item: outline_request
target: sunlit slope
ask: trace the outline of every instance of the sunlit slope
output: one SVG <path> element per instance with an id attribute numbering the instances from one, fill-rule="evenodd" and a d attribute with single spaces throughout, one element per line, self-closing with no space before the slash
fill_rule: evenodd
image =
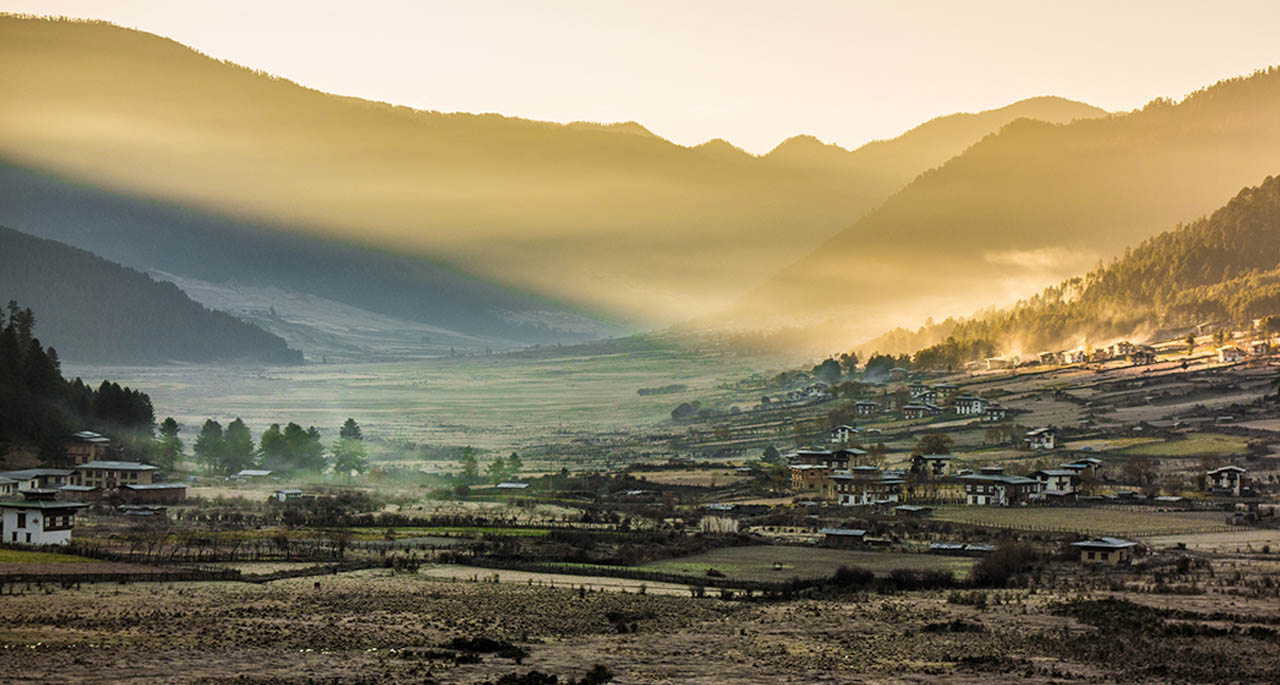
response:
<path id="1" fill-rule="evenodd" d="M 888 165 L 878 153 L 829 148 L 816 155 L 792 145 L 760 158 L 717 145 L 687 149 L 656 137 L 637 125 L 557 125 L 498 116 L 426 112 L 330 95 L 200 55 L 170 40 L 114 26 L 0 17 L 0 153 L 17 162 L 120 190 L 242 215 L 302 232 L 339 237 L 445 259 L 466 270 L 640 321 L 665 321 L 720 308 L 870 209 L 919 173 L 1018 115 L 1064 120 L 1100 114 L 1084 104 L 1039 99 L 1021 103 L 925 145 L 907 146 Z"/>
<path id="2" fill-rule="evenodd" d="M 1211 86 L 1176 103 L 1157 100 L 1138 112 L 1059 125 L 1027 120 L 1015 121 L 935 170 L 925 173 L 878 208 L 782 272 L 737 307 L 739 319 L 824 321 L 834 342 L 853 343 L 887 324 L 964 314 L 991 303 L 1006 303 L 1088 268 L 1170 225 L 1208 213 L 1241 187 L 1274 172 L 1280 156 L 1280 70 L 1274 69 Z"/>
<path id="3" fill-rule="evenodd" d="M 1121 336 L 1141 341 L 1157 331 L 1192 327 L 1206 322 L 1248 330 L 1254 320 L 1280 313 L 1280 177 L 1268 177 L 1258 186 L 1243 189 L 1225 205 L 1206 217 L 1143 241 L 1103 267 L 1062 282 L 1008 308 L 988 311 L 964 321 L 949 320 L 915 330 L 895 329 L 861 346 L 861 352 L 911 353 L 951 337 L 960 349 L 984 341 L 1001 353 L 1026 357 L 1041 351 L 1105 344 Z"/>

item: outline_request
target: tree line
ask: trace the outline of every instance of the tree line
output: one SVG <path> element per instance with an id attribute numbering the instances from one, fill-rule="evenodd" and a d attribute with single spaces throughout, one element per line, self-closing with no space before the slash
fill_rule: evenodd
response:
<path id="1" fill-rule="evenodd" d="M 306 428 L 295 422 L 289 422 L 282 428 L 279 423 L 273 423 L 255 440 L 247 425 L 238 416 L 224 428 L 217 420 L 207 418 L 192 446 L 196 462 L 206 473 L 228 475 L 247 469 L 258 468 L 284 473 L 312 472 L 319 473 L 331 467 L 335 474 L 349 477 L 354 473 L 364 473 L 369 467 L 361 428 L 353 418 L 348 418 L 340 428 L 338 438 L 326 448 L 319 430 L 314 425 Z M 173 435 L 178 451 L 182 447 L 175 430 Z M 160 431 L 167 437 L 167 421 Z"/>

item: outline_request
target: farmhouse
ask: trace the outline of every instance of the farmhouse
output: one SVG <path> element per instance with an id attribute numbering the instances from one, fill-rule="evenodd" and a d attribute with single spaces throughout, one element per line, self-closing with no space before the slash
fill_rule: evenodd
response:
<path id="1" fill-rule="evenodd" d="M 1110 346 L 1109 351 L 1113 357 L 1126 357 L 1132 354 L 1135 350 L 1135 346 L 1130 342 L 1126 340 L 1122 340 Z"/>
<path id="2" fill-rule="evenodd" d="M 1156 355 L 1154 349 L 1144 346 L 1134 350 L 1129 355 L 1129 359 L 1133 365 L 1150 365 L 1156 361 Z"/>
<path id="3" fill-rule="evenodd" d="M 873 416 L 875 415 L 879 408 L 879 404 L 877 402 L 869 400 L 860 400 L 854 403 L 855 414 L 860 417 Z"/>
<path id="4" fill-rule="evenodd" d="M 840 471 L 849 470 L 851 466 L 855 466 L 864 461 L 868 454 L 864 449 L 851 448 L 841 448 L 834 451 L 829 465 L 835 470 Z"/>
<path id="5" fill-rule="evenodd" d="M 26 490 L 55 489 L 68 483 L 75 471 L 67 469 L 45 468 L 32 468 L 14 471 L 0 472 L 0 477 L 15 481 L 16 485 L 13 489 L 15 493 Z"/>
<path id="6" fill-rule="evenodd" d="M 992 505 L 1009 506 L 1025 504 L 1038 489 L 1037 481 L 1029 478 L 1000 474 L 982 473 L 958 477 L 965 485 L 966 505 Z"/>
<path id="7" fill-rule="evenodd" d="M 119 492 L 123 500 L 132 504 L 175 504 L 186 500 L 187 486 L 181 483 L 170 482 L 168 483 L 127 483 L 120 486 Z"/>
<path id="8" fill-rule="evenodd" d="M 934 390 L 938 399 L 944 401 L 953 396 L 959 391 L 959 386 L 947 383 L 935 385 L 933 389 Z"/>
<path id="9" fill-rule="evenodd" d="M 0 497 L 9 497 L 17 494 L 18 488 L 18 481 L 4 476 L 0 476 Z"/>
<path id="10" fill-rule="evenodd" d="M 64 485 L 57 488 L 58 498 L 65 501 L 92 502 L 102 499 L 104 492 L 100 489 L 92 486 L 76 485 Z"/>
<path id="11" fill-rule="evenodd" d="M 840 425 L 830 430 L 830 442 L 836 444 L 848 442 L 853 436 L 856 431 L 854 427 L 847 425 Z"/>
<path id="12" fill-rule="evenodd" d="M 105 458 L 111 450 L 111 440 L 95 432 L 85 430 L 77 432 L 70 437 L 65 446 L 68 457 L 77 465 L 99 460 Z"/>
<path id="13" fill-rule="evenodd" d="M 1070 469 L 1047 469 L 1034 472 L 1031 476 L 1036 479 L 1042 492 L 1051 492 L 1069 494 L 1077 492 L 1079 488 L 1080 476 L 1078 472 Z"/>
<path id="14" fill-rule="evenodd" d="M 920 402 L 918 403 L 910 403 L 903 406 L 903 414 L 905 418 L 912 419 L 923 418 L 936 415 L 942 412 L 942 408 L 928 402 Z"/>
<path id="15" fill-rule="evenodd" d="M 1271 346 L 1269 342 L 1264 341 L 1253 342 L 1250 349 L 1253 356 L 1267 356 L 1271 354 Z"/>
<path id="16" fill-rule="evenodd" d="M 790 469 L 792 490 L 798 493 L 818 494 L 824 492 L 828 478 L 832 473 L 833 469 L 823 464 L 800 464 L 791 464 Z"/>
<path id="17" fill-rule="evenodd" d="M 1074 543 L 1071 545 L 1081 551 L 1080 561 L 1085 564 L 1103 564 L 1116 565 L 1129 563 L 1133 555 L 1133 549 L 1137 543 L 1113 537 L 1102 537 Z"/>
<path id="18" fill-rule="evenodd" d="M 929 391 L 929 386 L 923 382 L 919 381 L 911 382 L 907 387 L 912 399 L 916 399 L 919 398 Z"/>
<path id="19" fill-rule="evenodd" d="M 1062 364 L 1062 352 L 1040 352 L 1040 363 L 1046 366 L 1053 364 Z"/>
<path id="20" fill-rule="evenodd" d="M 992 402 L 988 404 L 983 414 L 982 420 L 986 422 L 997 422 L 1004 421 L 1007 417 L 1007 410 L 999 403 Z"/>
<path id="21" fill-rule="evenodd" d="M 1040 428 L 1028 432 L 1024 438 L 1027 449 L 1034 450 L 1054 450 L 1056 433 L 1052 427 Z"/>
<path id="22" fill-rule="evenodd" d="M 878 468 L 870 466 L 858 466 L 845 473 L 837 473 L 829 476 L 830 486 L 829 498 L 844 506 L 852 506 L 901 501 L 902 488 L 904 481 L 899 473 L 891 472 L 883 472 Z"/>
<path id="23" fill-rule="evenodd" d="M 1244 352 L 1239 347 L 1232 345 L 1217 348 L 1218 361 L 1224 363 L 1234 363 L 1242 360 L 1244 356 Z"/>
<path id="24" fill-rule="evenodd" d="M 136 462 L 114 461 L 92 461 L 77 466 L 71 484 L 88 486 L 106 489 L 112 489 L 127 484 L 150 484 L 153 480 L 153 472 L 159 470 L 157 467 Z"/>
<path id="25" fill-rule="evenodd" d="M 953 402 L 953 406 L 956 414 L 963 416 L 971 416 L 980 415 L 984 413 L 989 403 L 986 399 L 971 395 L 958 395 Z"/>
<path id="26" fill-rule="evenodd" d="M 74 522 L 75 513 L 86 505 L 81 503 L 56 501 L 56 490 L 24 490 L 22 500 L 0 501 L 0 539 L 9 544 L 50 545 L 64 545 L 69 543 Z"/>
<path id="27" fill-rule="evenodd" d="M 824 538 L 825 544 L 831 546 L 851 546 L 863 543 L 867 534 L 867 530 L 859 529 L 823 528 L 818 531 Z"/>
<path id="28" fill-rule="evenodd" d="M 954 460 L 954 456 L 945 454 L 930 454 L 928 455 L 914 455 L 911 459 L 911 471 L 926 477 L 944 477 L 949 474 L 951 462 Z"/>
<path id="29" fill-rule="evenodd" d="M 1066 352 L 1063 355 L 1064 363 L 1071 364 L 1078 364 L 1088 362 L 1088 353 L 1082 348 L 1078 348 L 1078 349 Z"/>
<path id="30" fill-rule="evenodd" d="M 231 480 L 235 480 L 239 482 L 261 481 L 270 478 L 274 472 L 269 470 L 249 469 L 244 469 L 228 477 Z"/>
<path id="31" fill-rule="evenodd" d="M 1206 475 L 1206 486 L 1211 493 L 1223 495 L 1241 496 L 1242 492 L 1246 489 L 1246 469 L 1239 466 L 1230 465 L 1211 470 Z"/>

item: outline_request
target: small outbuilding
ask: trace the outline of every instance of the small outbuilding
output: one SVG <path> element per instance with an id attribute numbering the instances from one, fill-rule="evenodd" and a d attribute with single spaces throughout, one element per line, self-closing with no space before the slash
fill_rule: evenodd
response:
<path id="1" fill-rule="evenodd" d="M 1074 543 L 1071 545 L 1080 550 L 1080 562 L 1086 564 L 1100 564 L 1111 565 L 1128 564 L 1132 560 L 1134 549 L 1138 543 L 1118 538 L 1110 537 L 1102 537 Z"/>

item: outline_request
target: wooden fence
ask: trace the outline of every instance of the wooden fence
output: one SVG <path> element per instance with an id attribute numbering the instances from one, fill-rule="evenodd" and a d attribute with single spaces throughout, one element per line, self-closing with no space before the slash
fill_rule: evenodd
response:
<path id="1" fill-rule="evenodd" d="M 454 564 L 493 569 L 564 575 L 618 578 L 648 582 L 673 584 L 697 587 L 727 589 L 765 594 L 786 596 L 803 589 L 821 585 L 829 579 L 798 579 L 772 582 L 666 573 L 632 568 L 583 565 L 548 562 L 534 562 L 486 557 L 458 557 Z"/>

